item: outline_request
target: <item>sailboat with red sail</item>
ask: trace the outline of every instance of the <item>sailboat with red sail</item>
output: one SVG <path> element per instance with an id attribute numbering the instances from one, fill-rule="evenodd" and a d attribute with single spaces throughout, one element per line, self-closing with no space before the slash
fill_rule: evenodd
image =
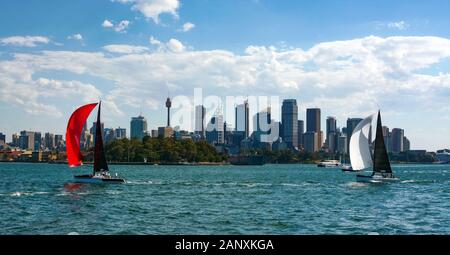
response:
<path id="1" fill-rule="evenodd" d="M 69 167 L 78 167 L 83 165 L 80 144 L 83 126 L 84 126 L 88 117 L 94 108 L 98 105 L 98 109 L 95 134 L 95 140 L 94 161 L 93 174 L 74 176 L 75 182 L 80 183 L 125 183 L 124 179 L 111 176 L 104 151 L 100 117 L 101 113 L 101 102 L 99 103 L 87 104 L 77 109 L 71 116 L 68 123 L 66 134 L 66 148 Z"/>

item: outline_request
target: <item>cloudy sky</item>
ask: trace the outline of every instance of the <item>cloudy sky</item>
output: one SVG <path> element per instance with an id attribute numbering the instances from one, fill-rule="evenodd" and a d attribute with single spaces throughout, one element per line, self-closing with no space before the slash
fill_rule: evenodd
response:
<path id="1" fill-rule="evenodd" d="M 381 107 L 385 126 L 404 128 L 413 148 L 433 150 L 450 147 L 450 49 L 450 1 L 402 1 L 356 1 L 343 0 L 339 1 L 201 0 L 86 0 L 67 1 L 53 0 L 1 0 L 0 5 L 0 132 L 6 133 L 9 141 L 12 133 L 26 129 L 63 134 L 70 114 L 78 105 L 103 99 L 104 105 L 104 120 L 107 127 L 129 127 L 130 117 L 138 115 L 140 110 L 148 120 L 151 129 L 164 124 L 164 101 L 168 94 L 192 97 L 195 88 L 203 88 L 203 95 L 231 96 L 236 95 L 274 95 L 298 100 L 300 107 L 300 118 L 305 119 L 305 109 L 309 107 L 322 107 L 323 127 L 326 116 L 337 116 L 339 126 L 344 126 L 347 117 L 364 117 Z"/>

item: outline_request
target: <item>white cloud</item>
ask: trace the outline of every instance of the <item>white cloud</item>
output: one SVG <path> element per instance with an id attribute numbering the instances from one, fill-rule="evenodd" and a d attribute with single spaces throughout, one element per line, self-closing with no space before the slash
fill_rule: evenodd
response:
<path id="1" fill-rule="evenodd" d="M 143 53 L 150 50 L 146 47 L 140 46 L 127 45 L 121 44 L 117 44 L 113 45 L 107 45 L 102 48 L 112 53 L 131 54 L 138 54 Z"/>
<path id="2" fill-rule="evenodd" d="M 170 39 L 168 43 L 167 44 L 168 49 L 172 51 L 177 53 L 182 52 L 185 50 L 185 47 L 179 40 L 175 39 Z"/>
<path id="3" fill-rule="evenodd" d="M 132 10 L 141 12 L 146 18 L 152 19 L 156 24 L 160 24 L 160 14 L 169 14 L 178 19 L 178 10 L 181 4 L 179 0 L 111 0 L 114 2 L 118 2 L 123 4 L 127 4 L 132 3 Z"/>
<path id="4" fill-rule="evenodd" d="M 106 20 L 102 23 L 102 27 L 109 29 L 113 29 L 115 31 L 119 33 L 126 33 L 128 28 L 131 23 L 131 22 L 127 20 L 123 20 L 118 23 L 115 24 L 114 21 Z"/>
<path id="5" fill-rule="evenodd" d="M 404 21 L 397 21 L 395 22 L 389 22 L 387 25 L 388 28 L 394 28 L 400 30 L 404 30 L 408 28 L 409 26 L 409 24 Z"/>
<path id="6" fill-rule="evenodd" d="M 42 36 L 11 36 L 13 37 L 8 37 L 0 39 L 0 43 L 3 45 L 23 46 L 24 47 L 35 47 L 39 44 L 46 44 L 50 43 L 51 40 L 49 38 Z"/>
<path id="7" fill-rule="evenodd" d="M 110 28 L 114 27 L 114 24 L 110 21 L 108 20 L 104 20 L 103 24 L 102 22 L 102 27 L 106 28 Z"/>
<path id="8" fill-rule="evenodd" d="M 81 41 L 83 40 L 83 36 L 82 35 L 78 33 L 78 34 L 71 35 L 67 37 L 69 40 L 76 40 Z"/>
<path id="9" fill-rule="evenodd" d="M 181 29 L 178 30 L 182 32 L 187 32 L 193 29 L 194 27 L 195 29 L 195 24 L 188 22 L 184 24 L 183 25 Z"/>

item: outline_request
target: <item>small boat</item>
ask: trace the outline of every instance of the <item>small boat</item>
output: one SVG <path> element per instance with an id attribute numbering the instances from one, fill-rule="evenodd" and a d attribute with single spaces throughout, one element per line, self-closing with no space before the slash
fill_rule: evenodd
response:
<path id="1" fill-rule="evenodd" d="M 94 161 L 93 174 L 74 176 L 74 181 L 77 183 L 124 183 L 125 179 L 118 178 L 116 173 L 115 177 L 111 176 L 105 156 L 104 152 L 102 134 L 100 117 L 101 109 L 101 101 L 100 103 L 88 104 L 77 109 L 70 118 L 68 123 L 66 135 L 66 148 L 69 167 L 78 167 L 83 165 L 81 152 L 80 149 L 80 139 L 83 127 L 85 124 L 88 117 L 94 108 L 98 105 L 98 109 L 96 127 L 95 142 Z"/>
<path id="2" fill-rule="evenodd" d="M 357 170 L 368 165 L 366 164 L 372 163 L 372 175 L 356 175 L 357 182 L 376 183 L 395 182 L 400 180 L 393 173 L 389 160 L 383 136 L 381 118 L 380 110 L 378 114 L 375 143 L 373 162 L 370 152 L 369 143 L 366 144 L 364 138 L 368 141 L 363 131 L 364 129 L 368 130 L 371 125 L 373 115 L 368 117 L 359 124 L 352 135 L 350 143 L 356 150 L 350 150 L 350 157 L 353 168 L 357 165 Z M 354 134 L 361 139 L 356 139 L 352 141 Z"/>
<path id="3" fill-rule="evenodd" d="M 316 165 L 319 167 L 328 168 L 335 168 L 340 166 L 340 162 L 337 160 L 325 160 L 320 162 Z"/>

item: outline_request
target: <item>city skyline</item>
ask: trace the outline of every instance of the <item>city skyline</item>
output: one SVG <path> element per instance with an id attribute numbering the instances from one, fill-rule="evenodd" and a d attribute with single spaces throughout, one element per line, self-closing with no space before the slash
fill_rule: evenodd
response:
<path id="1" fill-rule="evenodd" d="M 209 1 L 159 0 L 163 8 L 156 8 L 154 0 L 130 1 L 99 0 L 94 2 L 83 0 L 70 3 L 54 1 L 29 1 L 26 5 L 10 0 L 0 2 L 0 20 L 4 25 L 0 33 L 0 109 L 2 113 L 0 131 L 7 134 L 7 141 L 11 140 L 11 134 L 25 130 L 35 130 L 63 134 L 70 114 L 77 106 L 102 99 L 104 103 L 104 120 L 108 127 L 129 127 L 130 117 L 138 115 L 141 109 L 149 124 L 148 129 L 152 130 L 165 125 L 166 119 L 164 103 L 168 93 L 173 97 L 180 95 L 192 97 L 194 87 L 203 88 L 206 95 L 274 95 L 297 100 L 299 119 L 305 120 L 306 108 L 321 108 L 321 130 L 325 131 L 326 116 L 335 116 L 341 128 L 348 118 L 363 118 L 381 108 L 385 124 L 391 128 L 400 127 L 406 130 L 412 149 L 426 149 L 432 151 L 450 147 L 450 104 L 447 99 L 450 94 L 450 18 L 446 12 L 450 7 L 448 1 L 356 1 L 316 1 L 312 2 L 253 0 L 235 2 L 223 1 Z"/>

